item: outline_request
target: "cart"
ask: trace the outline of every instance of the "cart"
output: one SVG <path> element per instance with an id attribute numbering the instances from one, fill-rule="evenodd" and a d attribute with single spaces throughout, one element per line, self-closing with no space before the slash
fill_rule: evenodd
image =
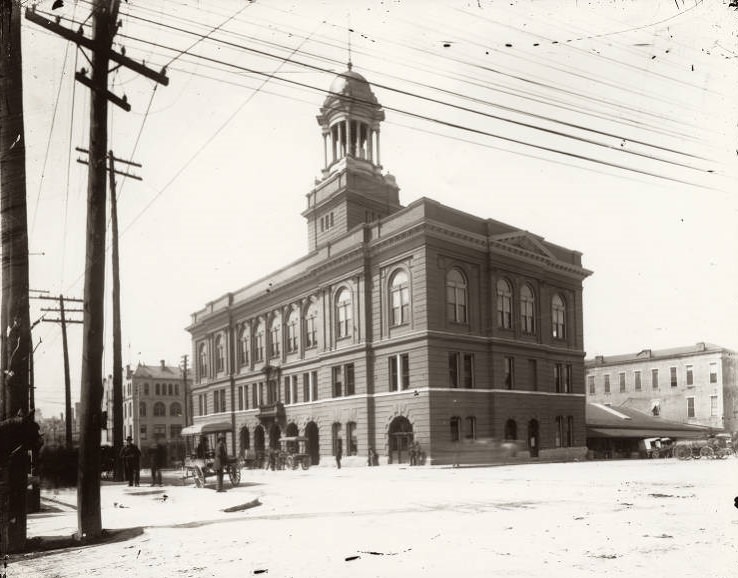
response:
<path id="1" fill-rule="evenodd" d="M 186 441 L 186 456 L 183 467 L 185 479 L 192 477 L 197 488 L 205 487 L 207 477 L 217 475 L 214 466 L 214 452 L 208 448 L 214 447 L 214 441 L 218 435 L 231 432 L 231 422 L 219 422 L 206 424 L 195 424 L 182 430 L 182 435 Z M 241 476 L 242 460 L 235 456 L 228 456 L 224 469 L 224 476 L 228 477 L 233 487 L 237 486 L 240 482 Z"/>
<path id="2" fill-rule="evenodd" d="M 306 471 L 311 465 L 311 458 L 307 450 L 307 446 L 308 438 L 300 436 L 292 436 L 290 437 L 284 437 L 280 438 L 280 451 L 279 460 L 284 468 L 296 470 L 299 466 Z"/>

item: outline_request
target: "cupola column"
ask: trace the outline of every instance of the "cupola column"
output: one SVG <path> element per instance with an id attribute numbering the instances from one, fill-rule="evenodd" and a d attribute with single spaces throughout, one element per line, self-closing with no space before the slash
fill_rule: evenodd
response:
<path id="1" fill-rule="evenodd" d="M 329 136 L 327 132 L 323 132 L 324 158 L 324 169 L 328 169 L 328 136 Z"/>
<path id="2" fill-rule="evenodd" d="M 373 148 L 374 146 L 374 138 L 373 140 L 374 130 L 368 126 L 367 143 L 367 147 L 368 159 L 372 164 L 374 160 Z"/>

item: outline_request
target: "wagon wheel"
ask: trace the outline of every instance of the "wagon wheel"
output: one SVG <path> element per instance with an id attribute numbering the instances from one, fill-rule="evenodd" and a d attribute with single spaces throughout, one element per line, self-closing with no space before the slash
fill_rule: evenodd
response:
<path id="1" fill-rule="evenodd" d="M 297 465 L 294 456 L 290 455 L 286 458 L 286 464 L 289 469 L 296 469 Z"/>
<path id="2" fill-rule="evenodd" d="M 674 454 L 678 459 L 682 460 L 691 459 L 691 448 L 684 446 L 677 446 L 674 452 Z"/>
<path id="3" fill-rule="evenodd" d="M 304 456 L 302 460 L 301 461 L 301 465 L 303 470 L 307 470 L 310 466 L 311 464 L 311 460 L 310 456 Z"/>
<path id="4" fill-rule="evenodd" d="M 195 466 L 194 471 L 194 479 L 196 487 L 201 488 L 205 487 L 205 474 L 200 466 Z"/>
<path id="5" fill-rule="evenodd" d="M 232 486 L 236 487 L 240 483 L 241 475 L 240 468 L 236 465 L 229 465 L 228 473 Z"/>
<path id="6" fill-rule="evenodd" d="M 700 450 L 700 457 L 710 458 L 714 458 L 715 456 L 714 450 L 711 447 L 707 446 L 703 446 Z"/>

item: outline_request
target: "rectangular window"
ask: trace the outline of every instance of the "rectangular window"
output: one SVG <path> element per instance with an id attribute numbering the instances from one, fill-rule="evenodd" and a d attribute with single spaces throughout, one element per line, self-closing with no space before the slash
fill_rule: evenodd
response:
<path id="1" fill-rule="evenodd" d="M 555 447 L 562 447 L 564 434 L 564 421 L 562 416 L 556 416 L 555 421 Z"/>
<path id="2" fill-rule="evenodd" d="M 348 364 L 344 366 L 345 395 L 355 395 L 354 369 L 354 364 Z"/>
<path id="3" fill-rule="evenodd" d="M 689 387 L 689 385 L 693 385 L 693 366 L 691 365 L 687 365 L 686 368 L 686 383 Z"/>
<path id="4" fill-rule="evenodd" d="M 514 357 L 504 357 L 504 381 L 505 389 L 511 390 L 514 386 Z"/>
<path id="5" fill-rule="evenodd" d="M 307 402 L 310 401 L 310 374 L 306 372 L 307 373 L 303 373 L 303 401 Z"/>
<path id="6" fill-rule="evenodd" d="M 292 384 L 292 403 L 298 403 L 299 401 L 298 397 L 299 391 L 298 375 L 294 375 L 291 379 Z"/>
<path id="7" fill-rule="evenodd" d="M 713 362 L 711 362 L 709 368 L 710 372 L 709 377 L 710 383 L 717 383 L 717 363 Z"/>
<path id="8" fill-rule="evenodd" d="M 162 424 L 158 424 L 154 425 L 154 439 L 156 440 L 162 438 L 166 438 L 166 425 Z"/>
<path id="9" fill-rule="evenodd" d="M 658 380 L 659 369 L 652 369 L 651 374 L 652 372 L 652 389 L 658 389 L 659 385 Z"/>
<path id="10" fill-rule="evenodd" d="M 573 447 L 574 443 L 574 420 L 573 416 L 568 416 L 566 424 L 566 447 Z"/>
<path id="11" fill-rule="evenodd" d="M 338 397 L 342 396 L 342 366 L 336 366 L 332 368 L 332 385 L 333 397 Z"/>
<path id="12" fill-rule="evenodd" d="M 593 375 L 591 375 L 587 376 L 589 394 L 594 396 L 595 392 L 595 379 Z"/>
<path id="13" fill-rule="evenodd" d="M 183 426 L 180 424 L 171 424 L 170 427 L 170 438 L 174 438 L 175 439 L 180 437 Z"/>
<path id="14" fill-rule="evenodd" d="M 464 387 L 471 390 L 474 386 L 474 358 L 473 354 L 467 353 L 463 357 L 464 364 L 463 368 L 464 370 L 463 381 L 464 379 Z"/>
<path id="15" fill-rule="evenodd" d="M 311 316 L 305 319 L 306 327 L 306 338 L 305 347 L 308 348 L 315 347 L 317 344 L 317 339 L 316 316 Z"/>
<path id="16" fill-rule="evenodd" d="M 671 387 L 677 387 L 677 368 L 675 367 L 670 367 L 670 383 Z"/>
<path id="17" fill-rule="evenodd" d="M 560 363 L 556 363 L 554 366 L 554 378 L 555 392 L 560 393 L 564 392 L 565 385 L 564 384 L 564 365 Z"/>
<path id="18" fill-rule="evenodd" d="M 529 376 L 529 380 L 531 388 L 534 391 L 538 390 L 538 381 L 537 360 L 531 358 L 528 362 Z"/>
<path id="19" fill-rule="evenodd" d="M 263 333 L 258 333 L 255 337 L 255 349 L 256 361 L 259 362 L 263 361 L 264 357 L 264 338 Z"/>
<path id="20" fill-rule="evenodd" d="M 158 396 L 160 395 L 160 385 L 161 384 L 157 383 L 155 385 L 155 395 Z M 129 387 L 129 396 L 130 394 L 130 385 Z"/>
<path id="21" fill-rule="evenodd" d="M 687 417 L 690 418 L 694 418 L 695 416 L 695 410 L 694 397 L 687 397 Z"/>
<path id="22" fill-rule="evenodd" d="M 610 393 L 610 376 L 611 375 L 607 374 L 604 377 L 604 391 L 605 395 Z"/>
<path id="23" fill-rule="evenodd" d="M 473 415 L 466 418 L 466 438 L 472 440 L 477 438 L 476 425 L 476 419 Z"/>
<path id="24" fill-rule="evenodd" d="M 626 391 L 626 376 L 625 372 L 620 372 L 619 375 L 619 390 L 621 393 Z"/>
<path id="25" fill-rule="evenodd" d="M 149 385 L 150 384 L 146 383 L 144 385 L 144 395 L 147 396 L 149 395 Z"/>
<path id="26" fill-rule="evenodd" d="M 259 382 L 258 387 L 258 398 L 259 406 L 264 405 L 267 403 L 265 393 L 265 386 L 264 382 Z"/>
<path id="27" fill-rule="evenodd" d="M 290 404 L 291 402 L 291 382 L 290 377 L 285 377 L 284 380 L 284 403 L 286 404 Z"/>
<path id="28" fill-rule="evenodd" d="M 178 396 L 180 395 L 179 390 L 179 384 L 175 384 L 175 396 L 179 397 Z"/>
<path id="29" fill-rule="evenodd" d="M 173 384 L 169 383 L 170 384 L 167 384 L 168 395 L 171 396 L 173 395 Z"/>
<path id="30" fill-rule="evenodd" d="M 449 353 L 449 386 L 452 388 L 458 388 L 459 384 L 459 353 Z"/>
<path id="31" fill-rule="evenodd" d="M 634 386 L 636 391 L 641 391 L 642 387 L 641 376 L 641 371 L 635 371 L 634 374 Z"/>
<path id="32" fill-rule="evenodd" d="M 573 370 L 571 364 L 566 364 L 564 368 L 564 393 L 572 393 L 572 376 Z"/>
<path id="33" fill-rule="evenodd" d="M 238 410 L 241 411 L 244 409 L 244 394 L 243 387 L 239 385 L 238 392 Z"/>
<path id="34" fill-rule="evenodd" d="M 220 412 L 225 414 L 226 410 L 226 389 L 222 389 L 224 390 L 221 390 L 221 395 L 220 404 L 221 402 L 220 408 Z"/>
<path id="35" fill-rule="evenodd" d="M 311 374 L 311 382 L 312 394 L 311 401 L 318 401 L 318 372 L 314 370 Z"/>
<path id="36" fill-rule="evenodd" d="M 139 439 L 143 441 L 147 439 L 147 426 L 142 424 L 143 425 L 140 425 Z"/>
<path id="37" fill-rule="evenodd" d="M 203 417 L 204 413 L 203 402 L 203 397 L 200 393 L 200 395 L 198 395 L 198 415 Z"/>
<path id="38" fill-rule="evenodd" d="M 214 390 L 213 393 L 213 397 L 214 413 L 218 413 L 219 412 L 220 400 L 219 402 L 220 396 L 220 390 Z"/>
<path id="39" fill-rule="evenodd" d="M 258 398 L 258 388 L 257 384 L 253 384 L 252 387 L 252 405 L 255 409 L 259 407 Z"/>
<path id="40" fill-rule="evenodd" d="M 244 384 L 243 389 L 244 407 L 245 411 L 249 409 L 249 386 Z"/>
<path id="41" fill-rule="evenodd" d="M 279 401 L 279 384 L 277 380 L 269 380 L 267 383 L 267 403 L 271 404 L 275 403 Z"/>
<path id="42" fill-rule="evenodd" d="M 710 417 L 714 417 L 718 415 L 718 396 L 716 395 L 711 395 L 710 400 Z"/>

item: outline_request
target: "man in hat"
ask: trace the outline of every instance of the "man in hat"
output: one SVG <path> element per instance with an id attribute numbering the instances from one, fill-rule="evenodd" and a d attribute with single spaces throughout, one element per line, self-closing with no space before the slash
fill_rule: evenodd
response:
<path id="1" fill-rule="evenodd" d="M 217 479 L 217 492 L 224 492 L 223 485 L 224 469 L 227 462 L 228 453 L 225 438 L 222 434 L 218 436 L 218 440 L 215 451 L 214 462 L 214 470 L 216 471 Z"/>
<path id="2" fill-rule="evenodd" d="M 126 438 L 126 444 L 122 449 L 120 454 L 124 465 L 125 476 L 129 486 L 139 486 L 140 476 L 140 462 L 141 452 L 138 447 L 134 444 L 131 435 Z"/>

